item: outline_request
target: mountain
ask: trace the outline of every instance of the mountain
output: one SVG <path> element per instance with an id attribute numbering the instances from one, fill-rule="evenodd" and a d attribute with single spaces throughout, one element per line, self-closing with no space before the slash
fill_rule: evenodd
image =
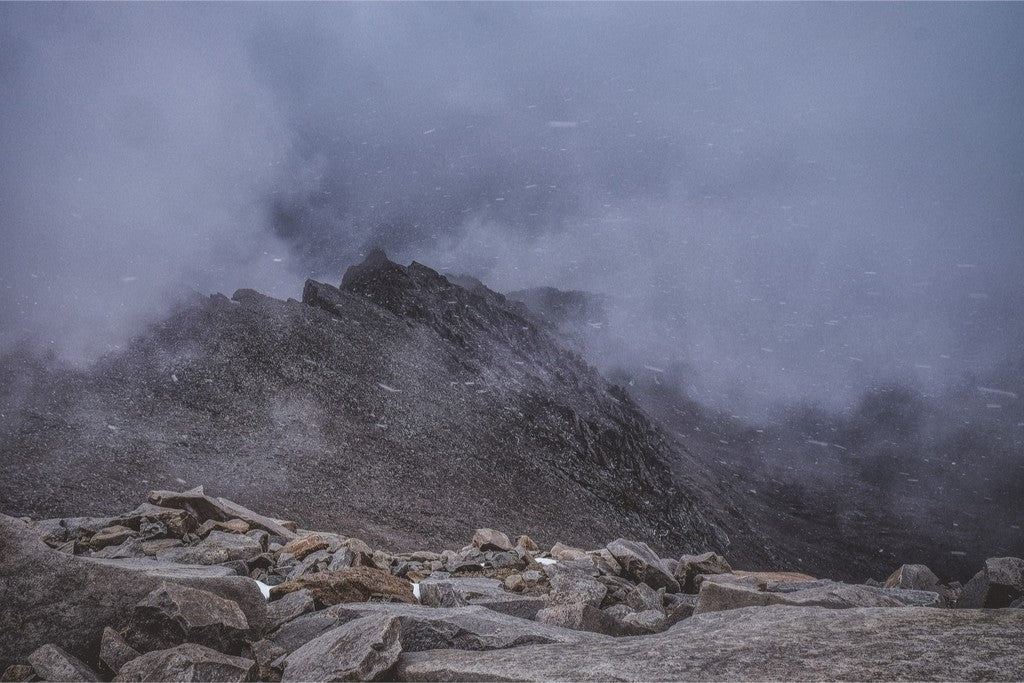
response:
<path id="1" fill-rule="evenodd" d="M 560 342 L 554 330 L 519 304 L 478 284 L 466 288 L 417 263 L 402 267 L 376 251 L 347 271 L 339 287 L 307 280 L 301 301 L 273 299 L 250 290 L 189 300 L 129 344 L 86 369 L 69 368 L 23 352 L 10 354 L 0 362 L 0 452 L 7 474 L 0 483 L 3 512 L 35 518 L 104 513 L 110 505 L 122 507 L 154 488 L 180 488 L 201 484 L 210 491 L 310 527 L 327 527 L 401 549 L 434 544 L 461 545 L 476 526 L 491 526 L 544 541 L 594 545 L 625 535 L 670 553 L 718 549 L 750 567 L 773 565 L 773 553 L 745 521 L 741 510 L 704 464 L 682 451 L 628 396 Z"/>

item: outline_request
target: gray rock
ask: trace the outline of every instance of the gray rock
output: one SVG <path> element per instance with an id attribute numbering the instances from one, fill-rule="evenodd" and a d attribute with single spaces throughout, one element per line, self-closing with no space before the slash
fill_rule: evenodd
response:
<path id="1" fill-rule="evenodd" d="M 567 561 L 579 559 L 587 556 L 586 550 L 566 545 L 560 542 L 556 542 L 552 547 L 549 554 L 551 558 L 560 561 Z"/>
<path id="2" fill-rule="evenodd" d="M 941 597 L 943 605 L 950 604 L 955 601 L 953 593 L 942 584 L 937 576 L 926 566 L 922 564 L 904 564 L 892 573 L 883 584 L 883 588 L 935 592 Z"/>
<path id="3" fill-rule="evenodd" d="M 644 543 L 632 541 L 620 538 L 608 544 L 607 549 L 622 568 L 623 576 L 637 582 L 643 582 L 654 588 L 665 588 L 667 592 L 680 592 L 680 586 L 673 576 L 662 567 L 660 559 L 654 551 Z"/>
<path id="4" fill-rule="evenodd" d="M 646 584 L 640 583 L 628 594 L 626 602 L 630 608 L 637 612 L 652 611 L 656 611 L 662 616 L 664 616 L 664 602 L 663 598 L 664 592 L 656 591 Z"/>
<path id="5" fill-rule="evenodd" d="M 31 665 L 10 665 L 0 673 L 0 680 L 4 683 L 27 683 L 36 679 L 34 670 Z"/>
<path id="6" fill-rule="evenodd" d="M 542 598 L 505 591 L 502 582 L 495 579 L 454 577 L 440 578 L 433 575 L 420 583 L 420 604 L 433 607 L 456 607 L 470 605 L 478 605 L 505 614 L 527 619 L 533 619 L 539 610 L 546 606 Z"/>
<path id="7" fill-rule="evenodd" d="M 279 599 L 268 603 L 267 608 L 267 621 L 266 630 L 271 631 L 292 620 L 315 609 L 315 601 L 313 595 L 307 590 L 299 590 L 285 595 Z"/>
<path id="8" fill-rule="evenodd" d="M 147 502 L 142 504 L 131 512 L 117 519 L 117 523 L 135 530 L 139 530 L 154 523 L 158 523 L 162 525 L 166 533 L 179 538 L 189 533 L 196 531 L 198 523 L 195 517 L 186 510 L 157 506 Z"/>
<path id="9" fill-rule="evenodd" d="M 106 669 L 115 674 L 119 672 L 124 664 L 140 656 L 139 652 L 133 648 L 115 631 L 109 627 L 105 627 L 102 634 L 99 659 Z"/>
<path id="10" fill-rule="evenodd" d="M 354 620 L 329 631 L 300 647 L 285 658 L 282 681 L 315 681 L 372 680 L 389 669 L 395 664 L 401 651 L 400 624 L 398 618 L 382 615 L 375 615 Z"/>
<path id="11" fill-rule="evenodd" d="M 138 536 L 138 532 L 127 527 L 119 525 L 112 525 L 101 530 L 91 537 L 89 543 L 90 547 L 97 550 L 110 546 L 116 546 L 131 538 Z"/>
<path id="12" fill-rule="evenodd" d="M 1017 680 L 1024 678 L 1024 612 L 1017 610 L 994 611 L 863 608 L 832 610 L 820 608 L 795 609 L 780 606 L 702 614 L 683 621 L 661 634 L 596 643 L 536 645 L 488 652 L 437 651 L 402 654 L 393 673 L 398 680 L 671 680 Z"/>
<path id="13" fill-rule="evenodd" d="M 145 550 L 143 546 L 143 541 L 135 537 L 129 537 L 118 545 L 109 545 L 96 552 L 91 556 L 94 558 L 117 559 L 132 558 L 141 558 L 146 556 Z"/>
<path id="14" fill-rule="evenodd" d="M 213 498 L 204 494 L 202 487 L 185 492 L 161 491 L 150 491 L 149 502 L 157 506 L 185 510 L 200 522 L 211 519 L 224 522 L 237 518 L 246 522 L 252 527 L 262 529 L 273 535 L 289 540 L 295 539 L 297 535 L 294 531 L 294 524 L 286 523 L 263 516 L 224 498 Z M 290 524 L 293 528 L 287 528 L 286 524 Z"/>
<path id="15" fill-rule="evenodd" d="M 149 652 L 125 664 L 113 680 L 120 682 L 165 681 L 241 683 L 252 679 L 256 666 L 254 661 L 248 658 L 226 655 L 204 646 L 193 643 L 187 643 L 172 648 Z"/>
<path id="16" fill-rule="evenodd" d="M 172 562 L 206 565 L 220 564 L 235 560 L 249 561 L 259 556 L 264 551 L 258 539 L 244 535 L 219 531 L 211 531 L 205 538 L 196 545 L 172 548 L 157 553 L 157 559 Z"/>
<path id="17" fill-rule="evenodd" d="M 360 617 L 376 614 L 395 616 L 400 620 L 403 651 L 418 651 L 434 649 L 487 650 L 515 647 L 529 644 L 594 642 L 605 637 L 594 633 L 560 628 L 536 621 L 522 619 L 477 606 L 446 609 L 391 603 L 345 604 L 344 609 Z"/>
<path id="18" fill-rule="evenodd" d="M 217 596 L 209 592 L 172 583 L 165 583 L 145 597 L 133 610 L 125 635 L 126 640 L 141 651 L 169 648 L 185 642 L 199 643 L 229 654 L 236 654 L 240 652 L 246 636 L 250 634 L 250 627 L 243 612 L 235 602 Z"/>
<path id="19" fill-rule="evenodd" d="M 0 557 L 0 642 L 0 668 L 23 661 L 30 652 L 47 643 L 53 643 L 92 666 L 97 666 L 103 627 L 122 623 L 137 602 L 163 583 L 169 581 L 203 589 L 238 603 L 252 628 L 262 627 L 267 604 L 255 583 L 248 578 L 211 575 L 210 568 L 174 567 L 146 560 L 93 560 L 61 553 L 46 546 L 24 522 L 0 514 L 0 538 L 4 544 Z"/>
<path id="20" fill-rule="evenodd" d="M 1012 557 L 986 559 L 984 568 L 965 585 L 957 607 L 964 608 L 998 608 L 1007 607 L 1013 602 L 1024 595 L 1024 559 Z"/>
<path id="21" fill-rule="evenodd" d="M 476 529 L 471 542 L 472 545 L 483 551 L 489 550 L 504 551 L 510 551 L 514 547 L 507 535 L 499 531 L 488 528 Z"/>
<path id="22" fill-rule="evenodd" d="M 733 570 L 725 558 L 713 552 L 707 552 L 699 555 L 683 555 L 678 561 L 675 573 L 675 577 L 686 592 L 692 592 L 696 590 L 694 582 L 697 575 L 713 575 L 729 573 Z"/>
<path id="23" fill-rule="evenodd" d="M 562 565 L 549 565 L 545 567 L 545 572 L 548 576 L 551 587 L 549 599 L 552 604 L 570 604 L 581 603 L 596 607 L 600 607 L 607 593 L 607 587 L 595 579 L 578 571 L 566 568 Z"/>
<path id="24" fill-rule="evenodd" d="M 642 633 L 654 633 L 663 630 L 666 626 L 665 612 L 663 610 L 645 610 L 628 614 L 623 617 L 622 622 Z"/>
<path id="25" fill-rule="evenodd" d="M 264 639 L 250 645 L 249 651 L 256 663 L 257 671 L 257 679 L 261 681 L 280 681 L 282 673 L 283 658 L 288 653 L 272 641 Z"/>
<path id="26" fill-rule="evenodd" d="M 783 605 L 803 607 L 821 607 L 839 609 L 858 607 L 905 607 L 909 605 L 935 607 L 938 603 L 938 594 L 921 591 L 907 591 L 899 589 L 883 589 L 866 586 L 838 583 L 787 593 L 762 592 L 752 588 L 708 581 L 702 584 L 694 610 L 695 614 L 719 611 L 751 606 Z"/>
<path id="27" fill-rule="evenodd" d="M 610 636 L 633 635 L 637 633 L 632 627 L 625 625 L 613 616 L 597 608 L 586 604 L 578 603 L 576 604 L 559 604 L 540 610 L 535 617 L 538 622 L 565 629 L 591 632 Z"/>
<path id="28" fill-rule="evenodd" d="M 27 658 L 37 676 L 45 681 L 99 681 L 99 676 L 82 661 L 53 644 L 47 644 L 40 647 L 30 654 Z"/>

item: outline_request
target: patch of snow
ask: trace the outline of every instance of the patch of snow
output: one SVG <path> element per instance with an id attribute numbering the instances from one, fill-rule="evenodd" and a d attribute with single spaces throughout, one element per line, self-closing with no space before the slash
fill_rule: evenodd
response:
<path id="1" fill-rule="evenodd" d="M 828 447 L 830 444 L 827 442 L 816 440 L 811 439 L 807 439 L 806 443 L 810 444 L 824 447 Z"/>
<path id="2" fill-rule="evenodd" d="M 538 564 L 545 565 L 550 565 L 557 564 L 557 560 L 550 558 L 545 558 L 535 558 L 535 560 Z"/>
<path id="3" fill-rule="evenodd" d="M 265 599 L 269 600 L 270 596 L 270 592 L 271 586 L 258 580 L 254 580 L 260 590 L 262 594 Z"/>
<path id="4" fill-rule="evenodd" d="M 419 601 L 421 596 L 420 595 L 420 583 L 412 583 L 412 591 L 415 598 Z"/>

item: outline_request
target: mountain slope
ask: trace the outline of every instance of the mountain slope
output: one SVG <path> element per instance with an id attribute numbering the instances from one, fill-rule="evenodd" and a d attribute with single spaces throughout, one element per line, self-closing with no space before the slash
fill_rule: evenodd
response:
<path id="1" fill-rule="evenodd" d="M 671 473 L 679 458 L 664 435 L 621 390 L 606 381 L 516 305 L 484 287 L 461 288 L 423 265 L 399 266 L 377 252 L 347 273 L 341 287 L 307 281 L 302 302 L 274 300 L 249 290 L 192 301 L 123 349 L 84 371 L 55 367 L 12 355 L 4 360 L 0 452 L 8 474 L 0 484 L 3 512 L 34 517 L 106 512 L 106 505 L 124 506 L 152 488 L 205 484 L 213 492 L 310 525 L 325 525 L 399 547 L 438 543 L 461 545 L 476 526 L 493 526 L 543 539 L 592 545 L 619 536 L 635 537 L 671 553 L 725 547 L 742 520 L 719 515 L 714 482 L 700 479 L 700 463 L 692 463 L 693 482 Z M 757 565 L 767 557 L 757 543 L 731 549 L 729 554 Z"/>

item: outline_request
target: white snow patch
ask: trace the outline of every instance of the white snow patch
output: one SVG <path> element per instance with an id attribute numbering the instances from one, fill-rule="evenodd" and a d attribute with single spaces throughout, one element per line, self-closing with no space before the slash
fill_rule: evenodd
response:
<path id="1" fill-rule="evenodd" d="M 420 594 L 420 583 L 412 583 L 412 591 L 416 600 L 420 600 L 421 595 Z"/>
<path id="2" fill-rule="evenodd" d="M 262 594 L 265 599 L 269 600 L 270 596 L 270 592 L 271 586 L 263 582 L 256 580 L 254 580 L 260 590 Z"/>
<path id="3" fill-rule="evenodd" d="M 825 447 L 828 447 L 830 444 L 827 442 L 812 439 L 808 439 L 806 442 L 809 444 Z"/>
<path id="4" fill-rule="evenodd" d="M 557 560 L 550 558 L 545 558 L 535 558 L 535 560 L 538 564 L 545 565 L 552 565 L 557 563 Z"/>

